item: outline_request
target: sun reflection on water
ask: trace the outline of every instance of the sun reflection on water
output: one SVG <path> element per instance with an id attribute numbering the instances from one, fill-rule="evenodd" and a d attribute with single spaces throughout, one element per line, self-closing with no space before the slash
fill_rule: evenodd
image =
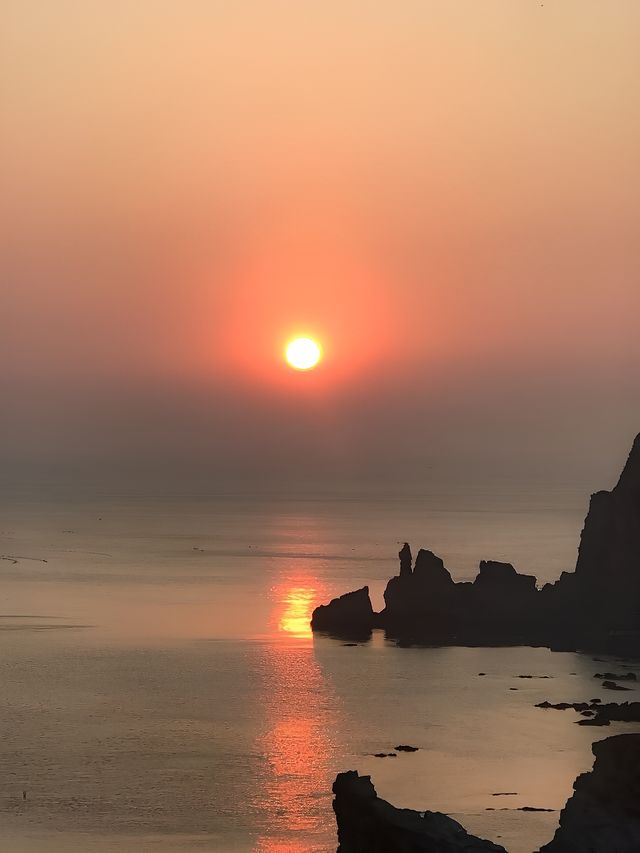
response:
<path id="1" fill-rule="evenodd" d="M 262 853 L 275 853 L 313 849 L 309 843 L 299 849 L 297 843 L 301 835 L 310 839 L 324 831 L 330 804 L 332 776 L 332 758 L 336 751 L 335 734 L 337 727 L 337 702 L 332 689 L 315 659 L 312 645 L 294 645 L 287 643 L 271 643 L 266 646 L 262 669 L 264 691 L 262 696 L 265 712 L 265 726 L 257 740 L 257 748 L 263 759 L 263 768 L 254 806 L 260 811 L 263 830 L 255 848 Z"/>
<path id="2" fill-rule="evenodd" d="M 311 614 L 318 601 L 318 593 L 316 588 L 309 586 L 294 586 L 287 589 L 282 599 L 283 603 L 283 609 L 280 615 L 278 625 L 279 631 L 297 638 L 312 638 L 310 624 Z"/>
<path id="3" fill-rule="evenodd" d="M 318 849 L 311 840 L 325 832 L 330 805 L 337 724 L 337 699 L 315 657 L 310 622 L 312 612 L 328 591 L 309 574 L 302 572 L 294 576 L 283 578 L 272 590 L 275 605 L 273 615 L 274 636 L 265 645 L 261 669 L 264 727 L 257 737 L 256 747 L 263 760 L 254 806 L 260 815 L 262 830 L 254 849 L 255 853 L 309 853 Z M 299 841 L 301 835 L 308 840 L 303 843 Z"/>

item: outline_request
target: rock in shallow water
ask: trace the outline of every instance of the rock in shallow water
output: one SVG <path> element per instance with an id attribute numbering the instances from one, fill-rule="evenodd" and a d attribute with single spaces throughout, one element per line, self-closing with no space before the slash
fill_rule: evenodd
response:
<path id="1" fill-rule="evenodd" d="M 591 719 L 579 720 L 578 725 L 609 725 L 611 721 L 618 722 L 640 722 L 640 702 L 608 703 L 603 704 L 600 699 L 593 699 L 590 703 L 580 702 L 573 703 L 563 702 L 554 704 L 545 700 L 534 707 L 545 709 L 564 710 L 572 709 L 582 714 L 591 713 L 595 716 Z"/>
<path id="2" fill-rule="evenodd" d="M 347 593 L 333 600 L 328 604 L 317 607 L 313 612 L 311 626 L 313 630 L 330 633 L 345 637 L 365 639 L 370 635 L 374 619 L 374 613 L 369 596 L 369 590 L 367 586 L 355 591 Z"/>

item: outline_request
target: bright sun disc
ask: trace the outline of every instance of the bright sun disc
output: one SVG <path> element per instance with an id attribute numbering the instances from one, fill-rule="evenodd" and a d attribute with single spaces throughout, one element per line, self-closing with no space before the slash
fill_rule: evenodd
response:
<path id="1" fill-rule="evenodd" d="M 309 370 L 317 365 L 321 357 L 321 351 L 320 347 L 316 342 L 309 338 L 297 338 L 288 344 L 286 350 L 286 360 L 290 366 L 298 370 Z"/>

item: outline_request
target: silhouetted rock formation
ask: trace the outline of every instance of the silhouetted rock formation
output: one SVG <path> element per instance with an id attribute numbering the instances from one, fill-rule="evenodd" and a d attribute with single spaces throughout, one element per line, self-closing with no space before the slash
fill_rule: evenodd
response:
<path id="1" fill-rule="evenodd" d="M 391 579 L 388 583 L 384 594 L 385 606 L 378 619 L 390 635 L 406 641 L 481 643 L 524 642 L 530 638 L 532 611 L 536 604 L 537 594 L 534 576 L 519 575 L 510 564 L 491 561 L 481 561 L 478 575 L 473 583 L 455 583 L 442 560 L 430 551 L 421 549 L 416 557 L 414 569 Z"/>
<path id="2" fill-rule="evenodd" d="M 345 637 L 366 637 L 370 635 L 374 620 L 374 613 L 369 596 L 369 591 L 367 586 L 355 591 L 344 594 L 338 598 L 334 599 L 327 605 L 321 605 L 313 611 L 311 626 L 313 630 L 323 631 Z"/>
<path id="3" fill-rule="evenodd" d="M 574 784 L 574 793 L 560 814 L 560 825 L 552 841 L 541 849 L 540 853 L 635 853 L 640 850 L 640 734 L 631 734 L 611 737 L 593 744 L 595 759 L 593 770 L 578 777 Z"/>
<path id="4" fill-rule="evenodd" d="M 337 853 L 507 853 L 502 847 L 468 834 L 464 828 L 450 817 L 438 812 L 420 812 L 408 809 L 398 809 L 385 800 L 379 798 L 369 776 L 359 776 L 356 770 L 338 774 L 333 786 L 335 797 L 333 805 L 337 823 L 339 844 Z"/>
<path id="5" fill-rule="evenodd" d="M 421 548 L 411 568 L 411 549 L 406 542 L 399 554 L 400 574 L 389 581 L 384 594 L 385 606 L 380 614 L 374 614 L 366 587 L 352 594 L 358 600 L 350 601 L 346 595 L 313 612 L 312 629 L 341 635 L 383 626 L 387 635 L 405 643 L 416 642 L 435 644 L 454 643 L 465 645 L 544 645 L 559 649 L 597 649 L 614 653 L 640 653 L 640 439 L 638 435 L 617 486 L 610 492 L 601 491 L 593 495 L 581 538 L 575 573 L 564 572 L 558 581 L 537 590 L 535 576 L 519 574 L 511 564 L 481 560 L 478 575 L 472 583 L 455 583 L 440 557 Z"/>
<path id="6" fill-rule="evenodd" d="M 411 574 L 412 558 L 411 550 L 409 544 L 405 542 L 399 554 L 400 566 L 400 576 Z"/>
<path id="7" fill-rule="evenodd" d="M 581 535 L 575 573 L 563 573 L 557 583 L 546 585 L 540 593 L 545 605 L 545 618 L 561 646 L 569 648 L 583 647 L 605 649 L 613 653 L 640 652 L 640 453 L 640 434 L 635 440 L 626 464 L 616 486 L 610 491 L 599 491 L 591 496 L 589 509 Z"/>
<path id="8" fill-rule="evenodd" d="M 595 761 L 592 771 L 578 776 L 574 784 L 574 793 L 561 812 L 559 826 L 552 841 L 543 847 L 538 853 L 636 853 L 640 850 L 640 733 L 610 737 L 592 745 Z M 486 851 L 507 853 L 501 846 L 468 834 L 460 824 L 442 813 L 397 808 L 378 797 L 369 776 L 359 776 L 356 770 L 338 774 L 333 787 L 335 798 L 333 804 L 338 830 L 338 853 L 479 853 Z M 549 811 L 525 806 L 520 811 Z"/>

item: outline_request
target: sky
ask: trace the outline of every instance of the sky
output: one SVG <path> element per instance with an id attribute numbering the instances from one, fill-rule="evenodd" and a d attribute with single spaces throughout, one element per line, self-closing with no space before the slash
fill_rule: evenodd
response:
<path id="1" fill-rule="evenodd" d="M 640 5 L 634 0 L 455 0 L 325 0 L 321 4 L 296 0 L 83 0 L 4 0 L 0 14 L 0 296 L 1 470 L 5 479 L 198 483 L 214 491 L 239 488 L 419 488 L 429 477 L 476 479 L 508 476 L 607 487 L 640 427 L 640 234 L 640 53 Z M 284 344 L 298 333 L 319 339 L 326 355 L 316 371 L 296 374 L 283 363 Z"/>

